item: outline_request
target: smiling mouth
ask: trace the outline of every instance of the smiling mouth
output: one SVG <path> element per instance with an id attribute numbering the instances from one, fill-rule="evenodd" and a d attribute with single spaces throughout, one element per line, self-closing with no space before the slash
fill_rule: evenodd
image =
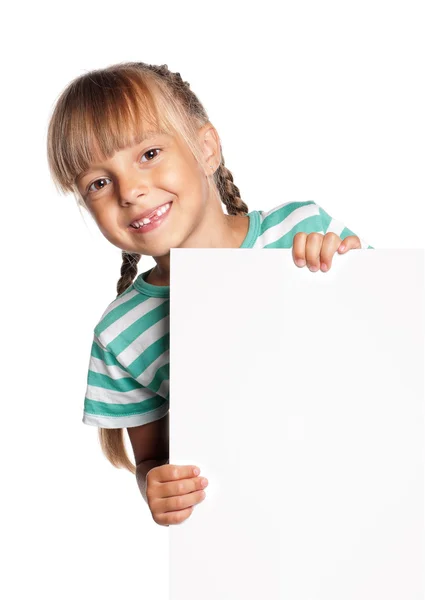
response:
<path id="1" fill-rule="evenodd" d="M 172 202 L 169 202 L 152 211 L 149 215 L 131 223 L 129 227 L 136 229 L 139 229 L 144 227 L 159 220 L 163 215 L 167 213 L 170 209 Z"/>

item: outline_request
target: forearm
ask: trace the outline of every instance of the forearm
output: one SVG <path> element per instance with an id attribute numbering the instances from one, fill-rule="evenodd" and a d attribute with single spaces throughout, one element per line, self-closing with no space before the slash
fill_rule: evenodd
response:
<path id="1" fill-rule="evenodd" d="M 160 459 L 152 459 L 143 461 L 139 463 L 136 467 L 136 478 L 139 489 L 144 499 L 147 504 L 146 487 L 146 478 L 147 474 L 152 468 L 166 464 L 169 462 L 169 458 L 164 458 Z"/>

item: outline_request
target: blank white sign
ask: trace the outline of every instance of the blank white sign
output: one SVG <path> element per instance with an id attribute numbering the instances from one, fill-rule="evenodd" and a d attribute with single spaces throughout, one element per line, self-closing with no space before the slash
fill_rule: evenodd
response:
<path id="1" fill-rule="evenodd" d="M 381 600 L 424 600 L 424 250 L 353 250 L 343 256 L 335 255 L 329 273 L 315 272 L 295 267 L 290 249 L 172 249 L 171 253 L 170 310 L 170 464 L 197 464 L 209 481 L 205 498 L 183 524 L 170 527 L 170 600 Z"/>

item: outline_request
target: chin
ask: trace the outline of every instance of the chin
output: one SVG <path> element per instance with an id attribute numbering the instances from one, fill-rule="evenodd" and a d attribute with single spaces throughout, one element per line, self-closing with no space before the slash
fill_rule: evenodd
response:
<path id="1" fill-rule="evenodd" d="M 150 256 L 155 258 L 159 258 L 170 254 L 170 245 L 154 244 L 150 247 L 145 249 L 139 250 L 133 250 L 133 252 L 138 252 L 144 256 Z"/>

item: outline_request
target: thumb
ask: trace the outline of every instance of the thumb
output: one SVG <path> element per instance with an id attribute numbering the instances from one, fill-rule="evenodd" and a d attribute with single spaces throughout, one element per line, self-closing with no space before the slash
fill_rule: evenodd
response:
<path id="1" fill-rule="evenodd" d="M 361 249 L 361 242 L 359 237 L 354 235 L 352 236 L 348 236 L 342 240 L 340 246 L 338 247 L 338 251 L 340 254 L 352 249 Z"/>

